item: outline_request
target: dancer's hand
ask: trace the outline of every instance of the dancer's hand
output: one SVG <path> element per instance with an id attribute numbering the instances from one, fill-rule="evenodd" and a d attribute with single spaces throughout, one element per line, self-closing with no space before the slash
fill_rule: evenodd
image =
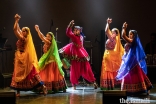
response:
<path id="1" fill-rule="evenodd" d="M 14 20 L 18 20 L 22 17 L 20 15 L 16 14 L 15 14 L 14 18 L 16 19 Z"/>
<path id="2" fill-rule="evenodd" d="M 125 22 L 124 23 L 122 28 L 125 29 L 126 29 L 128 24 Z"/>
<path id="3" fill-rule="evenodd" d="M 69 23 L 69 27 L 73 27 L 74 23 L 74 20 L 73 20 Z"/>
<path id="4" fill-rule="evenodd" d="M 110 18 L 108 18 L 107 21 L 108 24 L 112 23 L 112 19 Z"/>
<path id="5" fill-rule="evenodd" d="M 39 27 L 38 25 L 37 25 L 35 25 L 35 28 L 38 33 Z"/>

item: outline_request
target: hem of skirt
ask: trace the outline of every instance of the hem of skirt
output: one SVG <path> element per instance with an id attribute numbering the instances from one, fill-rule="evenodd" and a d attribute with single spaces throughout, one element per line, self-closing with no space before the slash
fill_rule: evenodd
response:
<path id="1" fill-rule="evenodd" d="M 50 90 L 54 92 L 56 93 L 62 91 L 64 91 L 68 88 L 66 87 L 62 87 L 64 88 L 54 89 Z"/>
<path id="2" fill-rule="evenodd" d="M 18 88 L 10 86 L 11 89 L 22 91 L 28 91 L 33 90 L 43 85 L 44 83 L 43 82 L 39 82 L 37 85 L 32 88 L 26 89 Z"/>
<path id="3" fill-rule="evenodd" d="M 128 92 L 127 90 L 126 94 L 129 96 L 130 95 L 136 95 L 141 94 L 149 92 L 147 91 L 153 88 L 153 86 L 151 86 L 147 88 L 147 90 L 140 91 L 136 92 Z"/>
<path id="4" fill-rule="evenodd" d="M 63 91 L 63 92 L 68 88 L 66 83 L 65 80 L 60 80 L 60 82 L 59 80 L 57 84 L 55 81 L 47 82 L 43 81 L 44 85 L 47 87 L 48 93 L 54 93 L 58 92 Z M 39 89 L 35 89 L 35 90 L 32 91 L 38 93 L 42 92 L 43 91 Z M 54 85 L 63 85 L 58 87 L 57 87 Z M 49 85 L 52 87 L 47 86 Z"/>
<path id="5" fill-rule="evenodd" d="M 57 89 L 47 90 L 48 92 L 48 94 L 55 93 L 57 93 L 63 91 L 63 92 L 67 90 L 65 89 L 69 88 L 67 86 Z M 42 92 L 42 90 L 38 90 L 36 89 L 34 90 L 33 91 L 33 92 L 38 93 Z"/>

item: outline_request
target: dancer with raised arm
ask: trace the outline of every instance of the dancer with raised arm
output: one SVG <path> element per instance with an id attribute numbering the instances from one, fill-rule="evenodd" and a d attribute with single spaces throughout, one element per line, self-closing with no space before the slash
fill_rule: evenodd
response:
<path id="1" fill-rule="evenodd" d="M 125 45 L 125 52 L 122 58 L 122 63 L 119 69 L 117 76 L 116 75 L 117 80 L 122 80 L 121 89 L 122 90 L 126 90 L 128 95 L 133 95 L 142 93 L 146 93 L 149 94 L 150 89 L 153 87 L 150 81 L 146 75 L 147 73 L 147 68 L 145 58 L 146 56 L 140 41 L 138 34 L 136 30 L 131 30 L 130 29 L 128 37 L 126 34 L 127 24 L 126 21 L 123 25 L 122 30 L 122 37 L 127 43 Z"/>
<path id="2" fill-rule="evenodd" d="M 15 22 L 14 27 L 13 29 L 15 34 L 18 39 L 17 44 L 16 42 L 17 49 L 15 53 L 14 66 L 14 70 L 11 85 L 10 87 L 16 90 L 17 90 L 17 92 L 16 96 L 20 96 L 20 91 L 26 91 L 35 89 L 39 87 L 41 87 L 45 96 L 47 94 L 47 90 L 42 81 L 38 73 L 37 67 L 38 65 L 38 61 L 34 45 L 31 34 L 30 29 L 28 27 L 24 27 L 23 26 L 22 31 L 19 26 L 19 21 L 21 17 L 17 14 L 15 16 Z"/>
<path id="3" fill-rule="evenodd" d="M 108 18 L 107 21 L 106 27 L 105 28 L 105 32 L 108 38 L 105 45 L 105 50 L 102 63 L 101 71 L 100 84 L 101 90 L 113 90 L 115 87 L 115 85 L 120 85 L 120 81 L 117 81 L 115 78 L 117 74 L 117 72 L 121 64 L 122 59 L 121 59 L 124 52 L 124 49 L 121 43 L 120 38 L 120 34 L 118 29 L 116 28 L 112 28 L 114 29 L 110 30 L 110 23 L 112 23 L 112 19 Z"/>
<path id="4" fill-rule="evenodd" d="M 40 70 L 39 74 L 44 83 L 47 88 L 49 93 L 54 92 L 56 92 L 61 91 L 66 92 L 67 86 L 66 87 L 66 82 L 64 78 L 64 73 L 62 69 L 62 65 L 63 65 L 60 59 L 60 57 L 58 51 L 57 44 L 55 40 L 54 34 L 52 32 L 48 32 L 45 37 L 44 35 L 43 35 L 40 30 L 38 25 L 35 25 L 35 28 L 41 40 L 44 42 L 43 49 L 44 54 L 42 56 L 39 60 L 39 65 L 38 69 Z"/>
<path id="5" fill-rule="evenodd" d="M 90 58 L 88 54 L 84 48 L 83 45 L 83 36 L 79 33 L 81 33 L 81 27 L 79 26 L 75 26 L 73 31 L 72 32 L 72 28 L 74 24 L 74 20 L 72 20 L 69 24 L 66 30 L 66 34 L 70 39 L 71 37 L 72 42 L 67 45 L 59 50 L 60 53 L 64 55 L 62 56 L 66 58 L 69 60 L 70 60 L 70 80 L 74 89 L 76 89 L 76 85 L 78 84 L 78 80 L 80 77 L 81 76 L 88 81 L 93 84 L 95 89 L 97 89 L 97 85 L 95 81 L 96 80 L 92 71 L 89 61 Z"/>

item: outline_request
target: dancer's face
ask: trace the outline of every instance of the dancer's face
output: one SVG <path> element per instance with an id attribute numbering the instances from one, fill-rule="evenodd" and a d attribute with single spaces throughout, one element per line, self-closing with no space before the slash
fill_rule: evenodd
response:
<path id="1" fill-rule="evenodd" d="M 134 38 L 134 34 L 130 31 L 129 30 L 129 35 L 128 35 L 130 39 L 133 39 Z"/>
<path id="2" fill-rule="evenodd" d="M 27 37 L 28 33 L 26 29 L 27 28 L 22 28 L 22 33 L 24 37 Z"/>
<path id="3" fill-rule="evenodd" d="M 112 33 L 112 37 L 115 37 L 117 35 L 115 31 L 113 29 Z"/>
<path id="4" fill-rule="evenodd" d="M 50 34 L 46 34 L 46 39 L 50 41 L 52 40 L 52 38 Z"/>
<path id="5" fill-rule="evenodd" d="M 73 33 L 76 35 L 80 35 L 80 29 L 74 28 Z"/>

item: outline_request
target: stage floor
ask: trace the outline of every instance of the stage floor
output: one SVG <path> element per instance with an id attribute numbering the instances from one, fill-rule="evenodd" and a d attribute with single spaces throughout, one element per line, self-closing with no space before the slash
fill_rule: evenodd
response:
<path id="1" fill-rule="evenodd" d="M 71 87 L 68 88 L 66 93 L 60 92 L 61 93 L 49 94 L 45 96 L 41 94 L 37 94 L 33 92 L 29 91 L 21 91 L 21 96 L 16 98 L 16 100 L 17 104 L 102 104 L 102 90 L 101 92 L 100 88 L 96 89 L 92 88 L 94 87 L 90 85 L 88 86 L 77 86 L 77 89 L 75 90 L 71 89 L 73 88 Z M 128 96 L 128 99 L 148 99 L 150 100 L 150 104 L 156 104 L 156 84 L 154 84 L 154 88 L 151 91 L 150 95 L 146 95 L 134 96 L 132 97 Z M 6 89 L 1 89 L 0 91 L 15 91 L 9 88 L 4 88 Z M 139 103 L 132 103 L 135 104 L 141 104 Z M 147 103 L 141 103 L 144 104 L 149 104 Z M 118 90 L 117 88 L 116 90 Z"/>

